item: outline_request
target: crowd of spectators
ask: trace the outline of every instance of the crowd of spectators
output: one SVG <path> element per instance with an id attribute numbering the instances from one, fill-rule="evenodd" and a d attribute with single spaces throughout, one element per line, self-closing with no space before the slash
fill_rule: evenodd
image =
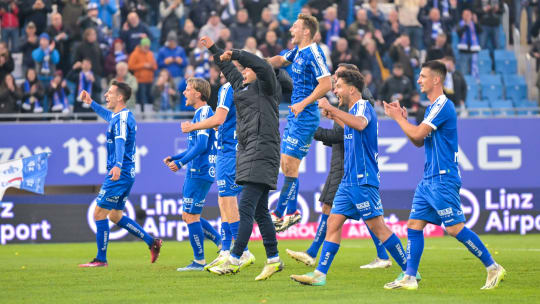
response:
<path id="1" fill-rule="evenodd" d="M 366 77 L 366 84 L 377 100 L 396 101 L 414 111 L 421 107 L 416 82 L 419 67 L 424 60 L 443 59 L 449 70 L 444 89 L 458 107 L 463 107 L 467 92 L 464 76 L 477 73 L 476 54 L 483 49 L 492 51 L 497 47 L 504 8 L 502 0 L 398 0 L 390 1 L 326 0 L 89 0 L 0 0 L 1 35 L 0 52 L 0 113 L 87 112 L 92 111 L 76 97 L 82 89 L 87 90 L 95 101 L 103 102 L 104 89 L 113 80 L 126 81 L 135 91 L 127 107 L 141 111 L 173 112 L 193 110 L 186 106 L 183 94 L 187 78 L 194 76 L 208 79 L 212 86 L 211 105 L 215 105 L 219 87 L 224 81 L 207 50 L 198 44 L 198 38 L 204 35 L 211 37 L 222 49 L 238 48 L 266 57 L 282 54 L 291 46 L 288 30 L 300 12 L 315 15 L 320 23 L 320 30 L 316 37 L 324 52 L 331 72 L 341 63 L 356 64 Z M 506 1 L 510 8 L 511 22 L 518 26 L 521 19 L 516 17 L 525 9 L 530 30 L 529 41 L 538 35 L 539 24 L 533 24 L 532 14 L 538 13 L 538 1 Z M 18 52 L 22 67 L 20 77 L 14 78 L 14 56 Z M 540 59 L 540 44 L 535 42 L 531 54 Z M 457 49 L 451 47 L 453 36 L 456 40 Z"/>

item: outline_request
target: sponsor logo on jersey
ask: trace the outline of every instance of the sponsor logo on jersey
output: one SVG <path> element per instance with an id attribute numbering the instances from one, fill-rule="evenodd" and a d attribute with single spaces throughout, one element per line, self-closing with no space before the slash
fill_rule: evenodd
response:
<path id="1" fill-rule="evenodd" d="M 364 201 L 366 202 L 358 203 L 356 204 L 356 208 L 359 210 L 369 209 L 370 208 L 370 204 L 369 201 Z"/>
<path id="2" fill-rule="evenodd" d="M 440 210 L 437 211 L 438 215 L 442 217 L 446 216 L 450 216 L 453 215 L 453 211 L 451 207 L 448 208 Z"/>

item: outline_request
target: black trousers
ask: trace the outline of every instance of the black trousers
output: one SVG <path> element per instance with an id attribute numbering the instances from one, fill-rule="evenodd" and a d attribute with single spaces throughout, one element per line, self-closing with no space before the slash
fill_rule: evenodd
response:
<path id="1" fill-rule="evenodd" d="M 240 219 L 238 235 L 231 253 L 237 256 L 241 256 L 249 241 L 250 236 L 252 232 L 254 219 L 256 220 L 263 240 L 263 244 L 265 248 L 267 257 L 273 257 L 278 254 L 276 234 L 275 229 L 270 216 L 268 208 L 268 202 L 269 186 L 264 184 L 254 183 L 245 183 L 243 187 L 239 204 L 239 213 Z"/>

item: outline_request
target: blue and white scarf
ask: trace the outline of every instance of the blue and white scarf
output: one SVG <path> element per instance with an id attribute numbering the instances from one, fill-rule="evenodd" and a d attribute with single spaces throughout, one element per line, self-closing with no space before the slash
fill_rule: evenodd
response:
<path id="1" fill-rule="evenodd" d="M 127 62 L 128 58 L 126 54 L 122 51 L 115 51 L 114 56 L 115 54 L 115 61 L 116 63 L 124 61 L 125 62 Z"/>
<path id="2" fill-rule="evenodd" d="M 338 19 L 335 19 L 333 22 L 326 20 L 325 21 L 326 24 L 330 25 L 330 29 L 327 30 L 326 37 L 326 44 L 328 47 L 330 51 L 332 51 L 333 43 L 333 42 L 338 40 L 339 38 L 340 24 Z"/>
<path id="3" fill-rule="evenodd" d="M 439 34 L 443 32 L 442 24 L 439 20 L 438 22 L 434 22 L 432 23 L 431 36 L 432 39 L 436 39 Z"/>
<path id="4" fill-rule="evenodd" d="M 30 95 L 31 90 L 31 85 L 28 80 L 25 80 L 23 87 L 24 89 L 24 93 L 28 93 L 29 95 L 24 101 L 22 105 L 22 108 L 27 111 L 30 111 L 32 107 L 31 101 L 34 100 L 34 112 L 37 113 L 41 113 L 43 112 L 43 108 L 41 105 L 41 101 Z"/>
<path id="5" fill-rule="evenodd" d="M 196 77 L 207 79 L 209 79 L 210 66 L 209 59 L 209 51 L 197 48 L 194 51 L 195 62 L 196 61 L 202 61 L 202 63 L 195 68 L 194 75 Z"/>
<path id="6" fill-rule="evenodd" d="M 60 111 L 65 112 L 69 112 L 69 104 L 68 99 L 62 86 L 60 88 L 54 91 L 53 96 L 53 102 L 52 111 L 56 112 Z"/>
<path id="7" fill-rule="evenodd" d="M 460 41 L 457 46 L 458 50 L 463 51 L 468 51 L 473 53 L 471 63 L 471 74 L 474 76 L 478 76 L 479 72 L 478 63 L 478 53 L 481 49 L 476 32 L 474 23 L 472 22 L 466 24 L 462 19 L 459 24 L 460 27 L 467 26 L 468 28 L 462 35 L 462 37 L 460 37 Z"/>
<path id="8" fill-rule="evenodd" d="M 88 79 L 87 80 L 86 73 L 82 71 L 79 74 L 79 79 L 78 92 L 77 96 L 80 96 L 82 90 L 86 90 L 89 94 L 91 97 L 92 95 L 92 86 L 93 82 Z M 90 108 L 90 105 L 84 103 L 81 105 L 85 108 Z M 91 74 L 93 75 L 91 71 L 87 72 Z"/>
<path id="9" fill-rule="evenodd" d="M 169 84 L 168 82 L 164 84 L 163 89 L 161 95 L 161 111 L 166 111 L 170 109 L 170 105 L 169 100 L 170 96 L 169 95 Z"/>
<path id="10" fill-rule="evenodd" d="M 49 75 L 51 74 L 50 63 L 50 52 L 49 48 L 46 48 L 42 50 L 44 54 L 43 59 L 41 63 L 41 68 L 39 72 L 43 75 Z"/>

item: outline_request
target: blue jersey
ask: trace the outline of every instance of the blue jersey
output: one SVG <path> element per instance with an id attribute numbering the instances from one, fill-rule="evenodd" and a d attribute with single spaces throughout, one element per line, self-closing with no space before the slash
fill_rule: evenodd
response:
<path id="1" fill-rule="evenodd" d="M 207 129 L 203 130 L 198 130 L 190 132 L 188 138 L 188 148 L 187 150 L 188 154 L 199 146 L 199 142 L 202 136 L 207 136 L 207 142 L 200 152 L 189 161 L 187 167 L 187 177 L 197 178 L 213 182 L 215 177 L 216 148 L 215 147 L 215 133 L 214 129 Z M 200 122 L 210 117 L 214 114 L 210 106 L 206 105 L 196 110 L 192 123 Z M 185 157 L 190 157 L 189 155 Z"/>
<path id="2" fill-rule="evenodd" d="M 130 172 L 133 167 L 134 169 L 134 158 L 136 150 L 135 141 L 137 126 L 133 113 L 127 109 L 124 109 L 117 113 L 111 114 L 107 134 L 107 170 L 109 170 L 116 166 L 120 167 L 123 171 Z M 116 147 L 115 142 L 116 139 L 123 139 L 125 142 L 125 146 L 123 155 L 121 159 L 117 159 Z"/>
<path id="3" fill-rule="evenodd" d="M 224 122 L 218 129 L 217 137 L 218 145 L 217 150 L 218 148 L 217 154 L 221 156 L 236 157 L 237 140 L 236 129 L 236 111 L 233 99 L 234 92 L 229 82 L 221 86 L 218 92 L 218 101 L 217 108 L 222 108 L 228 111 L 228 113 Z"/>
<path id="4" fill-rule="evenodd" d="M 344 129 L 344 175 L 342 179 L 342 184 L 347 185 L 369 185 L 379 188 L 378 149 L 378 123 L 376 114 L 370 103 L 366 100 L 358 100 L 349 111 L 350 114 L 359 117 L 363 117 L 367 120 L 367 125 L 363 131 L 359 131 L 346 125 Z"/>
<path id="5" fill-rule="evenodd" d="M 435 102 L 426 109 L 423 123 L 428 125 L 434 129 L 424 140 L 425 152 L 426 159 L 424 170 L 424 179 L 431 178 L 441 175 L 445 175 L 461 184 L 461 179 L 457 162 L 458 154 L 457 117 L 453 102 L 448 99 L 445 95 L 440 95 Z"/>
<path id="6" fill-rule="evenodd" d="M 291 98 L 291 105 L 300 102 L 313 93 L 314 89 L 318 84 L 318 79 L 331 75 L 326 64 L 326 60 L 324 54 L 321 49 L 316 43 L 313 43 L 308 46 L 301 49 L 297 46 L 283 55 L 286 60 L 292 63 L 292 70 L 293 90 Z M 316 101 L 303 110 L 298 117 L 300 119 L 312 120 L 313 116 L 319 117 L 319 112 Z M 291 111 L 288 117 L 294 117 Z"/>

